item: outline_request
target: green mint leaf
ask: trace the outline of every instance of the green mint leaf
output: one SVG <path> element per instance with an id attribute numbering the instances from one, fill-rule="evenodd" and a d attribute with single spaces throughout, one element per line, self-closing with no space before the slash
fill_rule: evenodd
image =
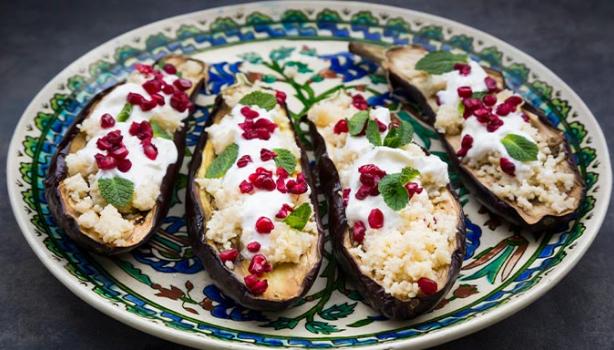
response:
<path id="1" fill-rule="evenodd" d="M 311 216 L 312 211 L 310 206 L 308 203 L 304 203 L 293 210 L 284 220 L 287 225 L 297 230 L 302 230 Z"/>
<path id="2" fill-rule="evenodd" d="M 129 103 L 125 103 L 123 107 L 119 114 L 118 114 L 116 119 L 117 119 L 118 122 L 124 122 L 128 120 L 132 112 L 133 106 L 133 105 Z"/>
<path id="3" fill-rule="evenodd" d="M 381 146 L 382 144 L 381 136 L 379 130 L 377 123 L 374 120 L 370 119 L 367 121 L 366 136 L 370 143 L 374 145 L 375 146 Z"/>
<path id="4" fill-rule="evenodd" d="M 294 172 L 297 162 L 295 157 L 289 150 L 281 148 L 274 148 L 273 151 L 276 155 L 274 161 L 277 167 L 284 168 L 290 175 Z"/>
<path id="5" fill-rule="evenodd" d="M 350 135 L 355 136 L 356 136 L 361 133 L 364 128 L 365 124 L 369 118 L 369 112 L 367 111 L 359 111 L 350 118 L 348 123 Z"/>
<path id="6" fill-rule="evenodd" d="M 524 162 L 537 160 L 538 146 L 534 143 L 522 136 L 515 134 L 509 134 L 501 139 L 501 143 L 503 144 L 507 151 L 510 156 L 515 159 Z"/>
<path id="7" fill-rule="evenodd" d="M 238 156 L 238 152 L 239 148 L 237 144 L 231 144 L 224 149 L 212 162 L 207 169 L 205 176 L 205 178 L 221 178 L 234 163 Z"/>
<path id="8" fill-rule="evenodd" d="M 430 74 L 442 74 L 453 70 L 456 63 L 466 63 L 468 58 L 467 55 L 461 54 L 454 54 L 448 51 L 433 51 L 426 55 L 416 63 L 415 69 L 418 70 L 424 71 Z"/>
<path id="9" fill-rule="evenodd" d="M 243 96 L 239 102 L 240 104 L 250 106 L 255 105 L 266 110 L 271 110 L 276 106 L 277 102 L 276 98 L 271 94 L 260 91 L 254 91 L 244 96 Z"/>
<path id="10" fill-rule="evenodd" d="M 157 137 L 167 139 L 172 139 L 172 137 L 166 130 L 162 128 L 156 120 L 150 120 L 150 124 L 152 128 L 154 137 Z"/>
<path id="11" fill-rule="evenodd" d="M 420 175 L 420 173 L 417 169 L 410 167 L 406 167 L 402 169 L 402 170 L 400 178 L 400 183 L 403 185 L 407 184 Z"/>
<path id="12" fill-rule="evenodd" d="M 408 121 L 400 120 L 400 125 L 391 125 L 390 129 L 383 142 L 384 146 L 392 148 L 396 148 L 401 147 L 407 144 L 412 141 L 414 131 L 412 126 Z"/>
<path id="13" fill-rule="evenodd" d="M 472 98 L 481 99 L 489 93 L 486 91 L 477 91 L 472 93 Z"/>
<path id="14" fill-rule="evenodd" d="M 383 177 L 378 184 L 378 188 L 383 197 L 385 203 L 392 209 L 397 211 L 402 209 L 406 206 L 409 201 L 409 198 L 406 190 L 401 182 L 402 173 L 396 173 L 394 174 L 389 174 Z"/>
<path id="15" fill-rule="evenodd" d="M 110 204 L 117 208 L 120 208 L 128 206 L 132 199 L 134 188 L 134 184 L 130 180 L 118 176 L 111 178 L 100 178 L 98 181 L 98 186 L 101 194 L 108 204 Z"/>

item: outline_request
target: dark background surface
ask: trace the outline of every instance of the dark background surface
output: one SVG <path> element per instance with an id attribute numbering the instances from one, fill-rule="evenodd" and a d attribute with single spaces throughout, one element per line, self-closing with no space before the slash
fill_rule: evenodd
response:
<path id="1" fill-rule="evenodd" d="M 6 183 L 5 163 L 10 137 L 20 115 L 37 92 L 62 69 L 80 56 L 104 42 L 131 29 L 171 16 L 232 3 L 228 1 L 66 1 L 0 0 L 0 179 L 1 184 Z M 609 138 L 614 128 L 612 82 L 614 75 L 614 1 L 568 1 L 475 0 L 465 1 L 381 1 L 386 3 L 443 16 L 483 30 L 513 45 L 536 58 L 556 73 L 576 91 L 592 110 Z M 17 349 L 50 348 L 67 349 L 164 349 L 180 347 L 133 329 L 100 313 L 79 299 L 57 281 L 37 259 L 21 234 L 11 211 L 6 188 L 2 186 L 0 192 L 0 221 L 3 241 L 0 245 L 0 265 L 4 269 L 0 275 L 0 348 Z M 477 333 L 445 345 L 440 348 L 471 349 L 543 349 L 614 348 L 614 313 L 612 298 L 614 294 L 614 261 L 612 257 L 614 216 L 610 209 L 599 235 L 585 257 L 564 280 L 538 301 L 508 319 Z M 612 150 L 613 140 L 608 138 L 608 147 Z"/>

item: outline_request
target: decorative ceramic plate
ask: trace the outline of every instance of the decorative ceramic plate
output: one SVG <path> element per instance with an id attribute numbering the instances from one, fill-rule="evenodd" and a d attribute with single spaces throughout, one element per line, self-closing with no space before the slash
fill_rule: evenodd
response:
<path id="1" fill-rule="evenodd" d="M 103 312 L 131 326 L 178 343 L 207 348 L 253 348 L 253 344 L 265 347 L 369 347 L 373 348 L 424 347 L 448 341 L 490 325 L 525 307 L 555 285 L 580 259 L 596 235 L 605 215 L 611 190 L 611 166 L 603 134 L 588 108 L 567 85 L 537 61 L 507 44 L 475 29 L 444 19 L 404 9 L 361 3 L 311 1 L 258 3 L 207 10 L 160 21 L 115 38 L 78 59 L 46 85 L 25 111 L 13 136 L 7 168 L 12 207 L 28 243 L 53 274 L 79 297 Z M 402 322 L 386 320 L 361 302 L 361 297 L 337 270 L 334 260 L 324 260 L 319 279 L 298 306 L 282 313 L 263 313 L 240 307 L 217 290 L 187 244 L 183 205 L 188 157 L 173 197 L 174 206 L 156 236 L 136 251 L 110 259 L 88 253 L 75 245 L 53 222 L 42 187 L 50 160 L 63 133 L 94 94 L 124 78 L 136 61 L 152 61 L 171 52 L 192 55 L 211 64 L 209 86 L 199 94 L 197 112 L 189 121 L 188 145 L 194 146 L 207 119 L 215 94 L 234 81 L 234 73 L 244 72 L 288 93 L 292 115 L 301 116 L 311 105 L 336 89 L 359 90 L 367 96 L 369 103 L 399 109 L 398 103 L 387 93 L 385 78 L 375 65 L 348 53 L 346 44 L 349 39 L 385 44 L 419 44 L 430 50 L 447 47 L 462 50 L 481 63 L 503 71 L 509 84 L 535 105 L 544 110 L 550 120 L 567 134 L 588 189 L 579 218 L 567 232 L 532 236 L 517 231 L 482 209 L 461 186 L 459 192 L 468 217 L 467 250 L 461 274 L 448 296 L 433 311 L 413 321 Z M 437 154 L 443 154 L 434 132 L 402 112 L 414 125 L 418 141 Z"/>

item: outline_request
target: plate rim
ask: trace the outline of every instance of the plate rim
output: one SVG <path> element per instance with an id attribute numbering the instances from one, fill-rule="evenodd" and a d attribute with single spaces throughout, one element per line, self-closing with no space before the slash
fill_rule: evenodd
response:
<path id="1" fill-rule="evenodd" d="M 490 42 L 504 48 L 515 57 L 519 57 L 531 67 L 537 67 L 547 75 L 547 80 L 567 93 L 574 102 L 576 109 L 589 112 L 583 115 L 583 121 L 594 123 L 593 146 L 603 151 L 601 161 L 605 171 L 601 175 L 602 184 L 600 190 L 604 200 L 602 204 L 593 209 L 593 224 L 584 235 L 586 238 L 578 242 L 573 250 L 575 254 L 566 258 L 567 264 L 560 265 L 546 274 L 541 282 L 519 297 L 511 297 L 504 305 L 479 313 L 477 317 L 412 338 L 393 340 L 384 343 L 356 346 L 365 349 L 389 349 L 410 346 L 418 348 L 433 346 L 471 334 L 500 321 L 523 309 L 541 297 L 565 277 L 582 258 L 598 234 L 609 208 L 612 186 L 612 173 L 610 156 L 603 130 L 591 111 L 578 94 L 556 74 L 530 55 L 494 36 L 474 27 L 440 16 L 397 6 L 376 4 L 368 2 L 350 1 L 341 3 L 333 1 L 317 0 L 306 5 L 301 1 L 265 1 L 214 7 L 164 18 L 138 27 L 114 37 L 99 45 L 77 58 L 48 81 L 37 93 L 22 113 L 13 133 L 9 147 L 6 168 L 8 193 L 13 214 L 26 241 L 39 259 L 52 275 L 78 297 L 101 312 L 127 325 L 149 334 L 177 343 L 194 347 L 212 346 L 217 349 L 224 349 L 230 344 L 237 349 L 253 349 L 260 346 L 254 344 L 222 340 L 203 335 L 197 335 L 174 329 L 138 316 L 99 297 L 83 284 L 77 281 L 63 269 L 59 262 L 50 255 L 36 239 L 36 234 L 30 230 L 26 215 L 22 210 L 22 200 L 18 196 L 19 192 L 13 186 L 17 180 L 17 172 L 12 170 L 19 164 L 17 159 L 22 137 L 18 137 L 29 123 L 27 116 L 32 114 L 44 100 L 43 95 L 55 85 L 64 81 L 66 76 L 81 64 L 137 34 L 143 35 L 165 23 L 172 23 L 199 16 L 215 11 L 226 13 L 239 10 L 279 5 L 285 8 L 304 8 L 308 6 L 319 9 L 338 5 L 368 7 L 374 10 L 399 11 L 406 17 L 418 16 L 428 20 L 453 26 L 475 35 L 484 37 Z"/>

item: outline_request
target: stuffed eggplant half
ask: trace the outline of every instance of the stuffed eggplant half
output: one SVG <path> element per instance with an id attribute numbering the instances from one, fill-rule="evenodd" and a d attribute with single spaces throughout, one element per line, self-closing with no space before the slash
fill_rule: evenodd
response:
<path id="1" fill-rule="evenodd" d="M 51 164 L 46 183 L 46 195 L 50 209 L 57 223 L 78 244 L 102 254 L 116 254 L 128 251 L 143 243 L 155 231 L 168 210 L 176 176 L 182 163 L 185 145 L 185 126 L 183 121 L 193 108 L 190 96 L 194 95 L 206 77 L 206 65 L 201 61 L 178 55 L 170 55 L 153 65 L 137 64 L 136 69 L 126 80 L 107 89 L 94 97 L 69 129 L 60 144 Z"/>
<path id="2" fill-rule="evenodd" d="M 286 106 L 284 93 L 241 82 L 224 90 L 217 99 L 211 119 L 195 151 L 190 168 L 187 202 L 188 229 L 195 254 L 201 259 L 212 279 L 224 293 L 243 306 L 261 310 L 278 310 L 288 307 L 307 292 L 317 276 L 321 261 L 324 238 L 319 221 L 316 191 L 309 175 L 307 156 L 298 145 Z"/>
<path id="3" fill-rule="evenodd" d="M 584 183 L 563 133 L 552 125 L 541 111 L 532 106 L 506 87 L 503 75 L 499 72 L 483 67 L 465 55 L 442 51 L 429 52 L 418 46 L 397 47 L 389 49 L 367 44 L 353 43 L 349 46 L 351 51 L 379 63 L 387 72 L 391 90 L 407 102 L 414 113 L 437 130 L 445 144 L 451 159 L 459 168 L 464 184 L 489 209 L 512 223 L 534 232 L 563 230 L 577 214 L 584 195 Z"/>
<path id="4" fill-rule="evenodd" d="M 308 113 L 307 118 L 316 153 L 322 190 L 329 198 L 329 221 L 337 260 L 369 304 L 385 316 L 396 319 L 412 318 L 433 308 L 455 282 L 461 265 L 465 248 L 465 228 L 462 208 L 450 186 L 446 163 L 411 141 L 412 125 L 391 114 L 389 110 L 381 107 L 369 109 L 361 95 L 352 97 L 343 92 L 313 106 Z"/>

